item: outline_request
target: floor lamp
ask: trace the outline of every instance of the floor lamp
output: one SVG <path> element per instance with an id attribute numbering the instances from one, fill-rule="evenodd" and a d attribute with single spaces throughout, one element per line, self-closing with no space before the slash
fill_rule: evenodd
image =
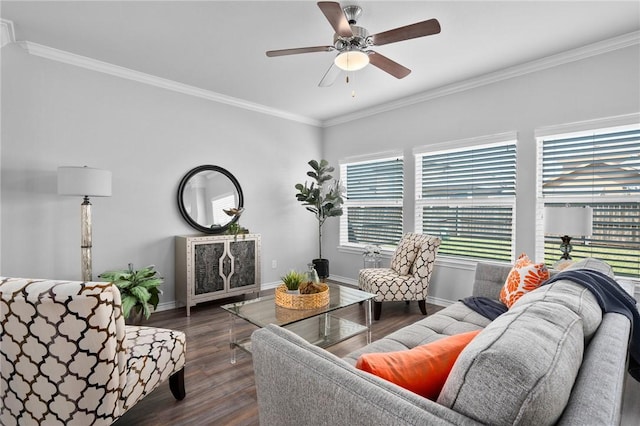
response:
<path id="1" fill-rule="evenodd" d="M 570 253 L 572 249 L 571 242 L 571 237 L 580 236 L 590 236 L 592 232 L 593 213 L 591 207 L 545 207 L 543 215 L 544 217 L 544 230 L 546 234 L 560 235 L 562 241 L 560 248 L 562 255 L 561 260 L 571 260 Z"/>
<path id="2" fill-rule="evenodd" d="M 92 258 L 91 254 L 92 246 L 92 233 L 91 204 L 89 198 L 97 196 L 104 197 L 109 197 L 112 193 L 112 175 L 111 171 L 86 167 L 59 167 L 57 175 L 58 191 L 58 195 L 80 196 L 84 197 L 81 207 L 81 258 L 82 280 L 86 282 L 92 280 Z"/>

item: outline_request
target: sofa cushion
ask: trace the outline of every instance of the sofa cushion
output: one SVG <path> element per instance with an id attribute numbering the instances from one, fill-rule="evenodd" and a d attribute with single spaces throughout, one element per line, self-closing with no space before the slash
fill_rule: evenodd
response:
<path id="1" fill-rule="evenodd" d="M 408 275 L 417 255 L 419 247 L 414 239 L 412 234 L 405 234 L 399 243 L 391 259 L 390 268 L 400 275 Z"/>
<path id="2" fill-rule="evenodd" d="M 437 398 L 457 357 L 465 347 L 481 330 L 477 330 L 443 338 L 428 344 L 418 346 L 410 350 L 380 353 L 369 353 L 361 355 L 356 364 L 356 368 L 363 370 L 389 381 L 420 395 L 433 400 Z"/>
<path id="3" fill-rule="evenodd" d="M 514 306 L 521 306 L 541 301 L 557 303 L 565 306 L 570 309 L 582 319 L 583 331 L 585 339 L 588 342 L 598 329 L 603 317 L 602 310 L 592 292 L 587 288 L 581 285 L 568 280 L 561 280 L 541 287 L 522 296 Z"/>
<path id="4" fill-rule="evenodd" d="M 615 275 L 611 266 L 607 263 L 601 260 L 594 258 L 586 258 L 574 263 L 563 270 L 588 269 L 598 271 L 612 278 L 614 278 Z"/>
<path id="5" fill-rule="evenodd" d="M 583 330 L 580 317 L 568 308 L 560 304 L 541 301 L 536 303 L 517 305 L 487 326 L 461 353 L 450 374 L 438 399 L 441 404 L 485 424 L 499 425 L 552 424 L 560 417 L 568 400 L 582 360 L 584 345 Z"/>
<path id="6" fill-rule="evenodd" d="M 544 263 L 540 263 L 536 264 L 530 260 L 528 256 L 523 253 L 516 261 L 510 272 L 500 293 L 500 301 L 510 308 L 522 295 L 539 287 L 543 282 L 549 278 L 549 272 Z"/>
<path id="7" fill-rule="evenodd" d="M 435 341 L 444 337 L 481 329 L 487 326 L 491 321 L 460 302 L 455 303 L 408 326 L 402 328 L 386 336 L 352 352 L 345 356 L 344 360 L 354 365 L 359 357 L 364 353 L 387 352 L 405 350 Z"/>

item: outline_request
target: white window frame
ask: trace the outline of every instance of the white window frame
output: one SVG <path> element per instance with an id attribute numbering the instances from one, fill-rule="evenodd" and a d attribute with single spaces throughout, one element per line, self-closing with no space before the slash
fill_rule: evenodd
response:
<path id="1" fill-rule="evenodd" d="M 636 196 L 604 195 L 598 195 L 597 200 L 592 196 L 579 196 L 551 195 L 543 196 L 543 140 L 548 139 L 560 139 L 612 133 L 634 129 L 640 129 L 640 113 L 625 115 L 546 127 L 535 130 L 537 155 L 536 168 L 536 239 L 535 243 L 536 249 L 536 258 L 544 259 L 545 249 L 545 236 L 543 222 L 543 211 L 545 203 L 584 204 L 640 202 L 640 197 Z M 576 238 L 572 240 L 572 244 L 578 244 L 585 239 Z M 624 277 L 628 279 L 639 280 L 636 278 Z M 561 241 L 558 237 L 558 246 Z"/>
<path id="2" fill-rule="evenodd" d="M 415 167 L 415 203 L 414 207 L 415 217 L 415 233 L 423 233 L 423 208 L 427 206 L 454 206 L 458 207 L 485 206 L 490 207 L 499 206 L 511 208 L 511 236 L 510 261 L 514 259 L 515 252 L 516 208 L 517 185 L 515 188 L 514 195 L 510 197 L 480 197 L 458 198 L 422 198 L 422 156 L 448 152 L 462 152 L 469 151 L 474 149 L 512 144 L 516 145 L 516 163 L 517 161 L 517 154 L 518 136 L 517 132 L 507 132 L 499 134 L 477 137 L 440 143 L 432 145 L 417 147 L 413 150 Z M 481 258 L 452 254 L 439 254 L 439 257 L 449 257 L 455 259 L 479 260 Z"/>
<path id="3" fill-rule="evenodd" d="M 368 244 L 354 243 L 348 241 L 349 237 L 348 232 L 348 209 L 360 207 L 400 207 L 401 211 L 403 210 L 404 190 L 401 199 L 359 200 L 351 200 L 345 196 L 343 207 L 344 212 L 340 219 L 340 234 L 339 238 L 340 244 L 339 249 L 355 250 L 360 251 L 365 248 Z M 402 161 L 403 167 L 403 186 L 405 181 L 404 172 L 404 156 L 402 151 L 389 151 L 385 152 L 377 153 L 367 155 L 348 157 L 339 160 L 340 174 L 341 184 L 345 186 L 346 192 L 348 195 L 347 178 L 347 166 L 394 160 Z M 383 245 L 382 248 L 385 253 L 392 252 L 396 247 L 392 245 Z M 401 220 L 400 227 L 404 226 Z"/>

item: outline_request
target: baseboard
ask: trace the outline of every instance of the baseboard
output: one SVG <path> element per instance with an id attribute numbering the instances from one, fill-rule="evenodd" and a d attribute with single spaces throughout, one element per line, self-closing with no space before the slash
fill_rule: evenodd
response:
<path id="1" fill-rule="evenodd" d="M 261 285 L 260 291 L 264 290 L 274 289 L 277 287 L 281 284 L 281 281 L 275 281 L 277 282 L 263 283 Z"/>
<path id="2" fill-rule="evenodd" d="M 155 310 L 156 312 L 170 310 L 174 309 L 178 307 L 176 303 L 176 301 L 168 301 L 170 302 L 165 302 L 159 303 L 156 309 Z"/>
<path id="3" fill-rule="evenodd" d="M 354 279 L 346 277 L 334 275 L 329 276 L 329 281 L 333 281 L 338 283 L 339 284 L 345 285 L 356 288 L 358 287 L 358 281 Z"/>
<path id="4" fill-rule="evenodd" d="M 427 296 L 427 303 L 434 304 L 440 306 L 446 307 L 456 302 L 446 299 L 431 296 Z"/>

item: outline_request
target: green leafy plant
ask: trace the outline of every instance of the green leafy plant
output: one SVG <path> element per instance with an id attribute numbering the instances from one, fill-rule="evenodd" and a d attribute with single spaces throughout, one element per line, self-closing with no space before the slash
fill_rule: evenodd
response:
<path id="1" fill-rule="evenodd" d="M 298 271 L 292 270 L 283 276 L 281 278 L 287 289 L 293 291 L 297 290 L 302 282 L 306 281 L 306 274 Z"/>
<path id="2" fill-rule="evenodd" d="M 159 287 L 163 282 L 163 278 L 159 276 L 153 264 L 137 271 L 133 270 L 133 265 L 129 264 L 128 269 L 124 270 L 107 271 L 99 275 L 100 278 L 111 282 L 118 287 L 121 295 L 123 314 L 125 318 L 129 318 L 133 314 L 139 311 L 142 311 L 146 319 L 149 319 L 151 312 L 150 306 L 155 310 L 159 302 L 159 295 L 163 293 Z"/>
<path id="3" fill-rule="evenodd" d="M 344 213 L 342 207 L 343 201 L 343 191 L 338 180 L 333 179 L 333 177 L 330 173 L 334 171 L 334 167 L 329 166 L 327 161 L 323 159 L 319 162 L 314 159 L 308 162 L 312 169 L 306 174 L 315 180 L 310 185 L 306 182 L 304 184 L 296 184 L 295 187 L 298 191 L 296 195 L 297 200 L 309 211 L 313 213 L 318 221 L 318 236 L 319 258 L 322 259 L 322 226 L 327 218 L 332 217 L 340 216 Z"/>

